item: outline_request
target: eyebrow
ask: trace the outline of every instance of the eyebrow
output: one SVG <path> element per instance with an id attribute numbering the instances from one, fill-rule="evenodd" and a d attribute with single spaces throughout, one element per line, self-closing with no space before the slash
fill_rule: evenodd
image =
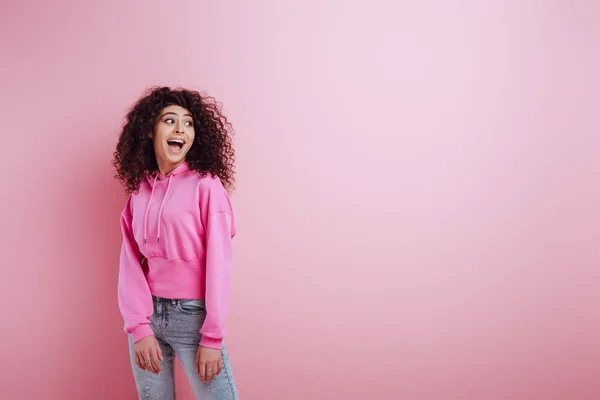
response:
<path id="1" fill-rule="evenodd" d="M 162 118 L 166 116 L 167 115 L 171 114 L 177 116 L 179 115 L 174 112 L 168 112 L 164 114 L 160 117 Z M 192 115 L 191 115 L 187 113 L 183 115 L 184 117 L 187 116 L 192 117 Z"/>

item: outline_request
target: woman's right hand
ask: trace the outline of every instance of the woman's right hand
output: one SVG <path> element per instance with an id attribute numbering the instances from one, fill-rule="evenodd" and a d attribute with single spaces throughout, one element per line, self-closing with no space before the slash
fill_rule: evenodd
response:
<path id="1" fill-rule="evenodd" d="M 137 366 L 141 369 L 157 374 L 162 373 L 162 367 L 160 362 L 163 361 L 162 351 L 155 336 L 151 335 L 144 338 L 135 343 L 134 344 L 135 361 Z"/>

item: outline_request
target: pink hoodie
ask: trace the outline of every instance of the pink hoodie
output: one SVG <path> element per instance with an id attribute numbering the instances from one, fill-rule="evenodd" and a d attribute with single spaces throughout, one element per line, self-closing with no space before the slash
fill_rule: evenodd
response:
<path id="1" fill-rule="evenodd" d="M 232 263 L 232 240 L 236 233 L 231 202 L 219 178 L 209 175 L 203 178 L 184 163 L 166 176 L 159 175 L 142 180 L 138 194 L 131 195 L 121 215 L 122 242 L 118 287 L 118 297 L 119 307 L 125 323 L 124 330 L 132 336 L 134 342 L 154 334 L 150 326 L 150 319 L 153 313 L 153 296 L 171 299 L 205 299 L 207 315 L 201 330 L 202 337 L 200 345 L 220 349 L 226 333 L 225 320 L 228 312 Z"/>

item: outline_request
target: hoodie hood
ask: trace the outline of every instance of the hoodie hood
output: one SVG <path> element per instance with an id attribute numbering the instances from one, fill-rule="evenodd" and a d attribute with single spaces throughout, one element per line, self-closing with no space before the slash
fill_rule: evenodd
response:
<path id="1" fill-rule="evenodd" d="M 156 179 L 161 180 L 168 179 L 173 176 L 175 175 L 179 175 L 188 171 L 189 171 L 189 164 L 185 161 L 177 167 L 172 171 L 166 175 L 167 176 L 161 174 L 160 171 L 156 171 L 154 174 L 150 174 L 146 176 L 146 178 L 149 182 L 153 182 Z"/>

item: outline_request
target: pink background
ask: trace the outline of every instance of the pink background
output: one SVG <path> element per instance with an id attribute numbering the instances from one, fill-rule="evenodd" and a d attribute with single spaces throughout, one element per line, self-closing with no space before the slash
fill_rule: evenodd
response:
<path id="1" fill-rule="evenodd" d="M 113 1 L 4 1 L 0 14 L 3 190 L 0 197 L 2 268 L 0 397 L 8 399 L 134 399 L 135 393 L 116 297 L 119 242 L 118 215 L 126 199 L 109 163 L 124 113 L 145 87 L 156 83 L 205 89 L 222 101 L 237 131 L 238 166 L 236 263 L 228 343 L 241 399 L 579 400 L 600 398 L 600 173 L 598 108 L 600 88 L 600 6 L 591 0 L 397 1 Z M 180 399 L 192 399 L 186 380 L 180 380 Z"/>

